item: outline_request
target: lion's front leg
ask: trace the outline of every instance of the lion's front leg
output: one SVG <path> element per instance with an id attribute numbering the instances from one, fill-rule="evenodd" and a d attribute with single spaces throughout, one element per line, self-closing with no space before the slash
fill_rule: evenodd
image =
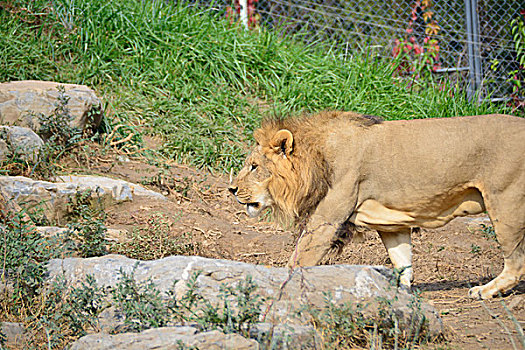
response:
<path id="1" fill-rule="evenodd" d="M 324 198 L 319 204 L 317 208 L 307 224 L 306 229 L 302 232 L 297 244 L 296 248 L 289 261 L 288 266 L 292 268 L 298 266 L 313 266 L 319 264 L 324 257 L 334 248 L 334 244 L 337 239 L 338 229 L 342 227 L 354 211 L 357 200 L 358 184 L 355 177 L 347 173 L 347 177 L 332 187 Z"/>
<path id="2" fill-rule="evenodd" d="M 288 263 L 288 267 L 293 268 L 297 266 L 314 266 L 320 263 L 321 261 L 332 248 L 333 241 L 336 236 L 336 229 L 332 224 L 325 223 L 313 228 L 307 228 L 302 232 L 295 249 Z"/>

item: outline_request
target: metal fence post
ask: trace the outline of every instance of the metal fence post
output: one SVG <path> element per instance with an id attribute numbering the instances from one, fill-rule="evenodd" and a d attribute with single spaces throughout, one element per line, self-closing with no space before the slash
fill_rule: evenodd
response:
<path id="1" fill-rule="evenodd" d="M 470 100 L 477 95 L 479 101 L 481 98 L 482 76 L 482 66 L 480 52 L 480 42 L 479 25 L 477 9 L 477 0 L 465 0 L 466 18 L 467 40 L 468 53 L 469 71 L 469 83 L 467 89 L 467 98 Z"/>
<path id="2" fill-rule="evenodd" d="M 245 29 L 248 29 L 249 24 L 248 21 L 248 1 L 246 0 L 239 0 L 240 12 L 240 18 L 241 22 Z"/>

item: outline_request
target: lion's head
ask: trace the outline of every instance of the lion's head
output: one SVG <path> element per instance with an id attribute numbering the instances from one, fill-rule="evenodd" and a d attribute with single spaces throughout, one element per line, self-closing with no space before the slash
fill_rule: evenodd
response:
<path id="1" fill-rule="evenodd" d="M 247 213 L 251 216 L 257 216 L 266 208 L 271 207 L 279 220 L 283 222 L 297 222 L 308 217 L 326 194 L 331 185 L 333 173 L 325 159 L 325 153 L 321 146 L 328 133 L 319 126 L 337 119 L 345 119 L 356 122 L 360 125 L 379 122 L 369 117 L 347 112 L 325 112 L 318 115 L 307 117 L 264 121 L 261 127 L 254 132 L 254 137 L 257 143 L 256 147 L 247 158 L 243 167 L 235 179 L 231 179 L 229 190 L 241 204 L 245 205 Z"/>

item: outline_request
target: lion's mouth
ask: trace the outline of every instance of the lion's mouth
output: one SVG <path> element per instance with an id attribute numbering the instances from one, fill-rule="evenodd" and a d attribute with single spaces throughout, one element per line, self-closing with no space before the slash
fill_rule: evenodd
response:
<path id="1" fill-rule="evenodd" d="M 262 209 L 262 205 L 260 203 L 256 202 L 252 203 L 246 203 L 246 210 L 249 216 L 252 217 L 258 216 Z"/>

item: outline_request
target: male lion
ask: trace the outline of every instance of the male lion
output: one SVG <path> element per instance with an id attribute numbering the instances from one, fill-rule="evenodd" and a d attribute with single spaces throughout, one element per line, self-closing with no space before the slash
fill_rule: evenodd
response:
<path id="1" fill-rule="evenodd" d="M 350 229 L 356 226 L 377 230 L 395 267 L 402 271 L 400 282 L 409 288 L 412 278 L 411 229 L 417 227 L 434 228 L 442 226 L 456 217 L 488 212 L 504 255 L 504 268 L 500 275 L 487 284 L 470 289 L 469 296 L 477 298 L 490 298 L 515 286 L 525 272 L 525 119 L 503 115 L 493 115 L 401 121 L 382 121 L 378 118 L 349 112 L 334 111 L 306 117 L 266 121 L 254 134 L 257 144 L 229 189 L 246 209 L 249 216 L 256 216 L 265 208 L 272 207 L 279 216 L 299 222 L 308 219 L 289 263 L 291 267 L 316 265 L 332 250 L 351 235 Z"/>

